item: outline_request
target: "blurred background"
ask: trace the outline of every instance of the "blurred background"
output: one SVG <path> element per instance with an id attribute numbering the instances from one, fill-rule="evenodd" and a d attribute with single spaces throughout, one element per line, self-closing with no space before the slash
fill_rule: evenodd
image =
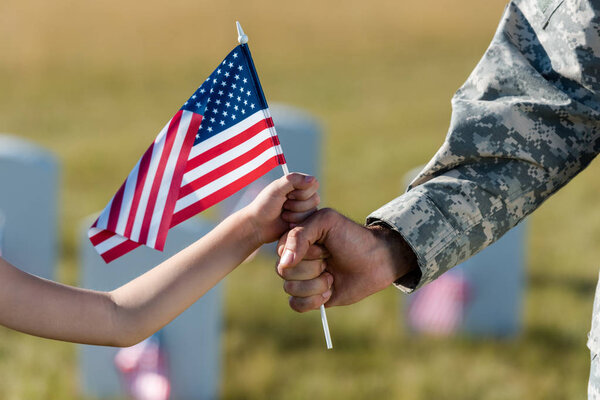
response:
<path id="1" fill-rule="evenodd" d="M 61 160 L 60 216 L 61 250 L 58 280 L 77 286 L 79 279 L 77 253 L 79 221 L 103 208 L 162 126 L 236 43 L 235 19 L 242 21 L 268 101 L 284 102 L 311 112 L 324 124 L 325 136 L 323 155 L 324 206 L 334 207 L 358 221 L 402 191 L 405 172 L 428 161 L 444 139 L 450 116 L 450 98 L 467 77 L 489 44 L 505 5 L 504 0 L 338 1 L 281 2 L 262 0 L 252 2 L 188 0 L 129 2 L 106 0 L 99 2 L 64 0 L 3 0 L 0 4 L 0 132 L 11 133 L 52 150 Z M 328 310 L 335 350 L 326 352 L 318 313 L 296 314 L 288 308 L 281 281 L 274 273 L 274 257 L 260 256 L 226 278 L 221 398 L 225 399 L 388 398 L 425 399 L 568 399 L 585 397 L 590 354 L 585 346 L 600 258 L 600 164 L 596 162 L 534 214 L 528 228 L 527 288 L 523 311 L 523 332 L 513 340 L 480 340 L 462 336 L 436 339 L 411 335 L 403 328 L 400 292 L 390 288 L 356 305 Z M 76 346 L 37 338 L 0 328 L 0 399 L 80 399 Z"/>

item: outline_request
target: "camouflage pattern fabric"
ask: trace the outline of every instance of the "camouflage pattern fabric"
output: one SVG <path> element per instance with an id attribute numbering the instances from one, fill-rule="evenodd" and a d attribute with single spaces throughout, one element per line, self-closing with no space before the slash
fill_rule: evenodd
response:
<path id="1" fill-rule="evenodd" d="M 508 4 L 491 44 L 469 78 L 452 99 L 453 110 L 449 131 L 442 146 L 409 187 L 408 192 L 373 212 L 367 219 L 367 224 L 384 224 L 398 231 L 413 249 L 421 270 L 397 280 L 396 285 L 405 292 L 411 292 L 489 245 L 518 223 L 589 164 L 600 150 L 600 0 L 515 0 Z"/>
<path id="2" fill-rule="evenodd" d="M 442 146 L 409 187 L 407 192 L 374 212 L 367 219 L 368 224 L 384 224 L 398 231 L 416 253 L 420 270 L 395 282 L 402 291 L 411 292 L 492 243 L 517 224 L 589 164 L 600 150 L 600 0 L 516 0 L 509 3 L 490 46 L 468 79 L 452 99 L 453 110 L 449 132 Z M 588 342 L 592 357 L 588 394 L 590 399 L 600 399 L 600 287 L 596 291 L 592 327 Z"/>
<path id="3" fill-rule="evenodd" d="M 596 354 L 592 353 L 591 358 L 591 362 L 590 375 L 588 385 L 588 400 L 596 400 L 600 399 L 600 357 Z"/>

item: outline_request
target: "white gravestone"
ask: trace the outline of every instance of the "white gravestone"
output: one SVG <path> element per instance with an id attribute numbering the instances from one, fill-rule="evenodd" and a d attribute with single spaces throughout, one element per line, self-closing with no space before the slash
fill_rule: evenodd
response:
<path id="1" fill-rule="evenodd" d="M 2 257 L 3 253 L 4 236 L 4 232 L 5 218 L 2 212 L 0 210 L 0 257 Z"/>
<path id="2" fill-rule="evenodd" d="M 3 255 L 5 259 L 24 271 L 49 279 L 53 278 L 57 257 L 58 230 L 57 225 L 57 203 L 59 183 L 59 167 L 57 159 L 49 152 L 31 143 L 14 136 L 0 134 L 0 205 L 5 218 L 4 227 Z"/>
<path id="3" fill-rule="evenodd" d="M 222 286 L 218 284 L 187 310 L 164 328 L 161 332 L 161 343 L 167 356 L 168 372 L 171 383 L 171 399 L 218 399 L 220 381 L 221 367 Z M 193 218 L 169 230 L 164 253 L 142 246 L 107 265 L 89 242 L 87 231 L 94 219 L 89 219 L 82 225 L 80 251 L 82 271 L 82 287 L 98 290 L 110 291 L 142 274 L 200 238 L 210 231 L 214 225 L 198 218 Z M 124 395 L 124 388 L 114 363 L 114 358 L 119 348 L 80 345 L 80 364 L 83 391 L 86 395 L 102 398 Z"/>
<path id="4" fill-rule="evenodd" d="M 407 326 L 416 333 L 425 333 L 440 335 L 459 333 L 474 337 L 513 337 L 521 331 L 522 320 L 523 295 L 525 284 L 526 248 L 526 224 L 525 220 L 512 229 L 497 241 L 469 259 L 460 264 L 408 297 L 406 312 Z M 405 175 L 406 187 L 422 168 L 416 168 Z"/>

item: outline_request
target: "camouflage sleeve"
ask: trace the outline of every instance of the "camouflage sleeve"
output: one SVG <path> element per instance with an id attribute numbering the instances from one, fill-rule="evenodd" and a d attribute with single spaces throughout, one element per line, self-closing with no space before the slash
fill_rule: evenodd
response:
<path id="1" fill-rule="evenodd" d="M 508 5 L 490 46 L 466 82 L 452 98 L 453 109 L 450 127 L 445 142 L 425 168 L 411 184 L 407 192 L 374 212 L 367 219 L 368 224 L 384 224 L 398 231 L 413 249 L 417 257 L 420 270 L 395 282 L 400 289 L 409 292 L 428 282 L 498 239 L 589 164 L 600 150 L 600 31 L 599 2 L 595 0 L 516 0 Z"/>

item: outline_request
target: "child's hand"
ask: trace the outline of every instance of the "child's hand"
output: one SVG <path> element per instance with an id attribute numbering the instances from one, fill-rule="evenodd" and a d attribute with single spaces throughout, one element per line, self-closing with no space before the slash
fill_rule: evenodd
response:
<path id="1" fill-rule="evenodd" d="M 276 240 L 290 228 L 290 224 L 296 224 L 301 222 L 315 211 L 320 201 L 317 191 L 319 184 L 315 177 L 298 173 L 292 173 L 271 183 L 261 191 L 254 201 L 243 210 L 255 232 L 259 244 L 269 243 Z"/>

